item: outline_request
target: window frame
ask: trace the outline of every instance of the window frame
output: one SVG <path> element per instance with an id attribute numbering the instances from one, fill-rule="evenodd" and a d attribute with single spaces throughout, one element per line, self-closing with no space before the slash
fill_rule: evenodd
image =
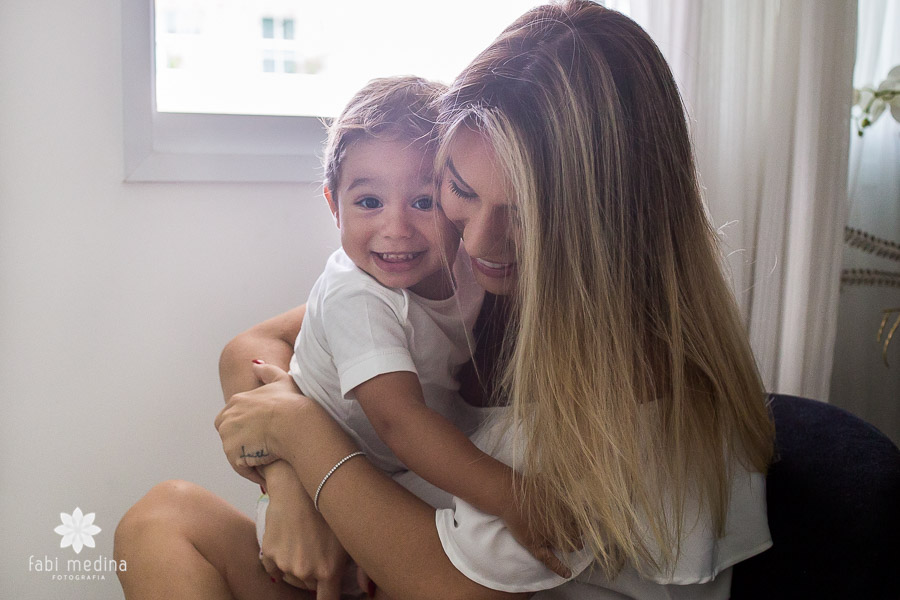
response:
<path id="1" fill-rule="evenodd" d="M 155 59 L 155 13 L 153 0 L 126 0 L 122 4 L 124 178 L 125 182 L 266 182 L 309 183 L 321 180 L 320 149 L 327 134 L 322 119 L 314 117 L 161 113 L 156 110 Z"/>

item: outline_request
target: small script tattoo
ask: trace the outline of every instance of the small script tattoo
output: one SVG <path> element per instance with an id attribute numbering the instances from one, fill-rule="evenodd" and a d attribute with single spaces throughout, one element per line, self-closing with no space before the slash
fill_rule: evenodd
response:
<path id="1" fill-rule="evenodd" d="M 239 458 L 254 458 L 267 457 L 270 455 L 264 450 L 259 450 L 254 453 L 247 453 L 244 446 L 242 444 L 242 453 Z"/>

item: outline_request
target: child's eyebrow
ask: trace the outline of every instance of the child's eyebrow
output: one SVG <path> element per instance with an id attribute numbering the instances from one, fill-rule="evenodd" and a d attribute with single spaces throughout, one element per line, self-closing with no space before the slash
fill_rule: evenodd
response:
<path id="1" fill-rule="evenodd" d="M 453 163 L 452 159 L 448 159 L 447 165 L 449 169 L 456 179 L 466 187 L 466 188 L 474 193 L 474 189 L 460 176 Z"/>
<path id="2" fill-rule="evenodd" d="M 376 179 L 369 177 L 361 177 L 363 178 L 358 178 L 352 181 L 352 183 L 348 186 L 347 191 L 350 191 L 356 187 L 360 186 L 374 183 Z"/>

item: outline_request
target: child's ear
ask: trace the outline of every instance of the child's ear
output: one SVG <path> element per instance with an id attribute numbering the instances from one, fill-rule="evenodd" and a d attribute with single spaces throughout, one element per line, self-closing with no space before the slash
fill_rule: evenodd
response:
<path id="1" fill-rule="evenodd" d="M 333 196 L 329 187 L 325 185 L 323 190 L 325 198 L 332 213 L 337 227 L 340 228 L 340 219 L 339 215 L 338 206 Z"/>

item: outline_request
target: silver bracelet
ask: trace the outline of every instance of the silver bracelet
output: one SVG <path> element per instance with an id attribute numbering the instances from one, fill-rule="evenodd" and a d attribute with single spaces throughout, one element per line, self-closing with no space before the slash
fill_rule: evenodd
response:
<path id="1" fill-rule="evenodd" d="M 314 506 L 317 511 L 319 511 L 318 502 L 321 491 L 327 481 L 339 467 L 341 467 L 344 463 L 353 458 L 360 455 L 365 456 L 365 452 L 361 451 L 356 451 L 343 458 L 332 467 L 324 477 L 316 490 L 314 498 Z"/>

